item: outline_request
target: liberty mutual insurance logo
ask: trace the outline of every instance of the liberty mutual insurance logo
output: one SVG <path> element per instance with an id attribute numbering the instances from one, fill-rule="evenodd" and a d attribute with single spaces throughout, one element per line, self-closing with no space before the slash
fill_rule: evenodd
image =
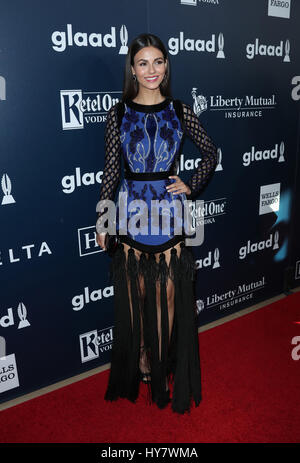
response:
<path id="1" fill-rule="evenodd" d="M 72 24 L 67 24 L 67 31 L 54 31 L 51 36 L 52 46 L 53 50 L 57 52 L 61 52 L 65 51 L 67 47 L 89 47 L 100 48 L 104 47 L 111 48 L 117 48 L 116 33 L 116 27 L 111 26 L 110 33 L 105 34 L 101 33 L 96 33 L 76 32 L 74 34 Z M 122 25 L 120 29 L 119 38 L 120 36 L 119 54 L 126 55 L 128 51 L 128 32 L 126 26 Z"/>
<path id="2" fill-rule="evenodd" d="M 224 113 L 224 118 L 239 118 L 262 117 L 264 110 L 271 110 L 276 108 L 276 104 L 275 93 L 268 97 L 253 95 L 246 95 L 243 97 L 227 97 L 224 95 L 212 95 L 208 97 L 197 93 L 197 88 L 193 87 L 191 93 L 194 100 L 193 107 L 194 112 L 198 116 L 207 110 L 222 112 Z"/>

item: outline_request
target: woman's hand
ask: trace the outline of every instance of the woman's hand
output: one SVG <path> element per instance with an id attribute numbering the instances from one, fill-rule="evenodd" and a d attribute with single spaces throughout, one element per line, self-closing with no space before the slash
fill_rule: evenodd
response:
<path id="1" fill-rule="evenodd" d="M 188 195 L 192 194 L 191 193 L 191 191 L 189 187 L 181 180 L 179 176 L 170 176 L 167 178 L 174 178 L 177 180 L 176 181 L 166 187 L 168 192 L 175 194 L 185 193 Z"/>
<path id="2" fill-rule="evenodd" d="M 97 232 L 96 236 L 96 240 L 99 246 L 104 250 L 106 249 L 105 246 L 105 239 L 106 233 L 104 233 L 98 234 Z"/>

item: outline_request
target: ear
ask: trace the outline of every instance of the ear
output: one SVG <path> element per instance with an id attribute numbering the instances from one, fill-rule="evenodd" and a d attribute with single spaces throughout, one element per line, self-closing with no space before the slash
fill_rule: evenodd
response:
<path id="1" fill-rule="evenodd" d="M 133 66 L 131 64 L 131 69 L 133 76 L 135 74 Z"/>

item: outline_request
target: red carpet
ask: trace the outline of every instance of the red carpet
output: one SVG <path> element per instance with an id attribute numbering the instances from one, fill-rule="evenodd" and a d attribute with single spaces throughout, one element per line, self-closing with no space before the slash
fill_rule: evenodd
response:
<path id="1" fill-rule="evenodd" d="M 159 443 L 236 442 L 295 443 L 300 441 L 300 361 L 293 360 L 291 354 L 293 347 L 291 341 L 294 336 L 300 336 L 300 324 L 294 323 L 300 320 L 300 293 L 295 293 L 266 307 L 199 334 L 203 393 L 203 400 L 198 408 L 193 407 L 190 414 L 174 415 L 169 405 L 164 411 L 146 403 L 146 385 L 142 384 L 139 399 L 135 405 L 124 399 L 108 404 L 103 399 L 108 376 L 107 371 L 3 411 L 0 415 L 1 442 L 6 443 L 68 443 L 79 442 L 118 443 Z"/>

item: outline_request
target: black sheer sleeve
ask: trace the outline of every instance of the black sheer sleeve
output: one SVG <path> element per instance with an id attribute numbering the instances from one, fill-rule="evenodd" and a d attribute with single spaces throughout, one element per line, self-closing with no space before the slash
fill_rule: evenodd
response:
<path id="1" fill-rule="evenodd" d="M 210 176 L 213 172 L 217 163 L 217 149 L 213 142 L 206 132 L 203 126 L 190 106 L 182 102 L 183 113 L 184 131 L 196 145 L 202 154 L 202 158 L 198 165 L 196 172 L 194 173 L 186 183 L 191 188 L 191 195 L 187 195 L 187 198 L 192 198 L 198 195 L 199 193 L 204 187 Z"/>
<path id="2" fill-rule="evenodd" d="M 107 117 L 104 140 L 105 148 L 105 159 L 101 185 L 100 190 L 100 196 L 99 200 L 106 200 L 104 199 L 114 200 L 115 195 L 121 176 L 121 163 L 120 148 L 121 144 L 119 126 L 118 128 L 117 104 L 113 105 L 108 112 Z M 98 213 L 98 218 L 105 212 L 103 211 Z"/>

